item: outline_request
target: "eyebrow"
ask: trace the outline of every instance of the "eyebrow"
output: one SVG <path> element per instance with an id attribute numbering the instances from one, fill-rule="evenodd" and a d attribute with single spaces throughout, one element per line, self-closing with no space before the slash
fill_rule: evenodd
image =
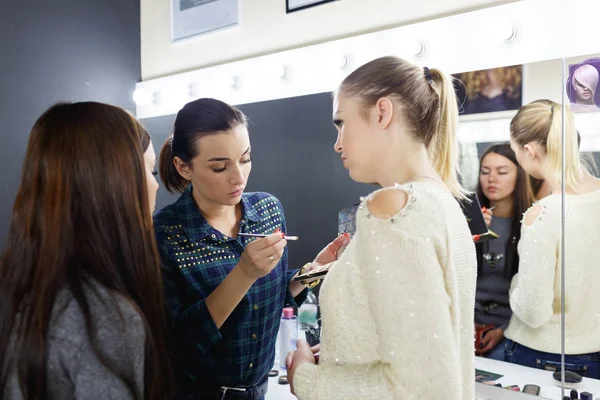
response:
<path id="1" fill-rule="evenodd" d="M 483 165 L 482 164 L 481 169 L 497 169 L 510 168 L 510 166 L 509 165 L 491 166 L 487 166 Z"/>
<path id="2" fill-rule="evenodd" d="M 230 161 L 230 158 L 224 157 L 215 157 L 208 160 L 208 162 L 229 161 Z M 247 149 L 241 156 L 243 156 L 249 153 L 251 149 L 251 147 L 250 145 Z"/>

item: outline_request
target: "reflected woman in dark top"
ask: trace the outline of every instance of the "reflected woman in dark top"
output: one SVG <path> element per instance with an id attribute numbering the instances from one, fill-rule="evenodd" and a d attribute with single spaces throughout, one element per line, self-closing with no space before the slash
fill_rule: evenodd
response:
<path id="1" fill-rule="evenodd" d="M 484 215 L 490 229 L 499 235 L 498 239 L 483 242 L 476 245 L 478 269 L 475 315 L 476 328 L 487 326 L 491 328 L 484 336 L 476 351 L 478 355 L 504 361 L 504 331 L 507 327 L 512 314 L 509 304 L 509 290 L 511 279 L 518 270 L 519 259 L 517 251 L 517 245 L 520 238 L 522 215 L 531 204 L 528 185 L 527 175 L 518 164 L 515 156 L 508 143 L 494 145 L 487 149 L 481 159 L 479 183 L 477 189 L 478 198 L 484 210 Z"/>

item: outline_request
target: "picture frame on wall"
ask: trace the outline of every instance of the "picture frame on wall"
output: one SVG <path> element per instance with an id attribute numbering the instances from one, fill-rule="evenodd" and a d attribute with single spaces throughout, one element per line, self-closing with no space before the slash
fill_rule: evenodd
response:
<path id="1" fill-rule="evenodd" d="M 171 0 L 171 41 L 174 42 L 200 35 L 210 33 L 239 25 L 241 17 L 240 0 Z"/>
<path id="2" fill-rule="evenodd" d="M 514 112 L 522 106 L 523 80 L 523 65 L 505 66 L 504 67 L 466 72 L 453 74 L 455 88 L 459 104 L 459 113 L 461 117 L 466 116 L 473 116 L 479 114 L 484 114 L 489 116 L 489 113 L 497 114 L 499 113 Z"/>
<path id="3" fill-rule="evenodd" d="M 286 0 L 286 13 L 290 13 L 310 8 L 335 1 L 340 1 L 338 0 Z"/>
<path id="4" fill-rule="evenodd" d="M 569 75 L 566 84 L 566 90 L 572 112 L 600 112 L 600 58 L 590 58 L 580 63 L 569 65 L 568 70 Z"/>

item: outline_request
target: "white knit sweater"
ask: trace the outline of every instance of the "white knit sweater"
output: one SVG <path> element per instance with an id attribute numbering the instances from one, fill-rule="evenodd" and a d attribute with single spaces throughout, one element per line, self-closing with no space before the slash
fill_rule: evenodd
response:
<path id="1" fill-rule="evenodd" d="M 476 281 L 476 256 L 471 234 L 459 205 L 446 188 L 437 183 L 424 181 L 398 186 L 409 193 L 408 205 L 392 218 L 378 218 L 370 214 L 366 200 L 362 199 L 357 216 L 357 231 L 346 251 L 330 270 L 321 290 L 321 305 L 323 324 L 320 365 L 304 364 L 297 368 L 294 383 L 297 397 L 302 400 L 359 399 L 363 400 L 418 399 L 471 400 L 474 396 L 474 305 Z"/>
<path id="2" fill-rule="evenodd" d="M 561 271 L 560 267 L 561 251 L 560 239 L 561 227 L 560 223 L 561 199 L 560 195 L 551 195 L 536 203 L 542 207 L 542 212 L 530 226 L 523 224 L 519 248 L 520 261 L 518 274 L 513 278 L 510 294 L 510 304 L 514 314 L 504 336 L 520 344 L 544 352 L 561 353 Z M 565 308 L 566 331 L 565 354 L 584 354 L 600 351 L 600 302 L 597 297 L 600 292 L 600 213 L 600 191 L 579 195 L 567 195 L 565 204 L 566 208 L 566 251 Z"/>

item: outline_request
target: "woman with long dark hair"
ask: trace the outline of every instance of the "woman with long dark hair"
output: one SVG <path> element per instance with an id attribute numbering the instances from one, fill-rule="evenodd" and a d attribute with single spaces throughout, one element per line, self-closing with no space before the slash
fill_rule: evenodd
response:
<path id="1" fill-rule="evenodd" d="M 509 289 L 512 277 L 517 273 L 519 264 L 517 245 L 520 239 L 522 215 L 531 204 L 527 175 L 518 164 L 514 153 L 508 144 L 495 144 L 488 148 L 481 158 L 480 177 L 477 189 L 477 194 L 490 229 L 499 235 L 497 239 L 476 244 L 478 267 L 478 274 L 475 313 L 476 330 L 481 330 L 485 333 L 482 339 L 478 341 L 476 351 L 478 355 L 500 360 L 504 360 L 504 332 L 508 325 L 512 314 L 509 303 Z"/>
<path id="2" fill-rule="evenodd" d="M 166 346 L 166 327 L 160 270 L 151 217 L 158 185 L 153 175 L 155 156 L 149 135 L 135 119 L 122 109 L 104 104 L 89 102 L 54 105 L 41 116 L 32 129 L 10 225 L 9 237 L 0 264 L 0 393 L 4 399 L 164 399 L 169 397 L 171 377 Z"/>

